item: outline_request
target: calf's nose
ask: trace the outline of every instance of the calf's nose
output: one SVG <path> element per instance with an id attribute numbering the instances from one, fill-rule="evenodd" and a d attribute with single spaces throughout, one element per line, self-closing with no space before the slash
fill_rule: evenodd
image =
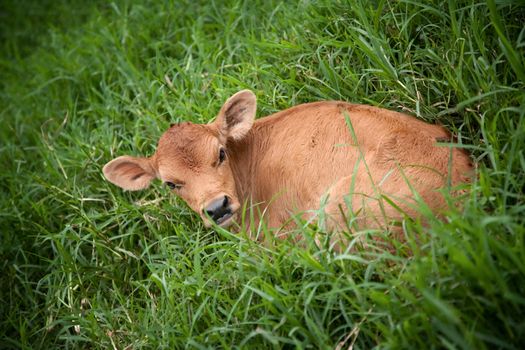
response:
<path id="1" fill-rule="evenodd" d="M 232 216 L 232 212 L 230 204 L 231 204 L 231 199 L 227 196 L 222 196 L 215 199 L 210 202 L 203 210 L 204 214 L 210 217 L 215 223 L 220 224 Z"/>

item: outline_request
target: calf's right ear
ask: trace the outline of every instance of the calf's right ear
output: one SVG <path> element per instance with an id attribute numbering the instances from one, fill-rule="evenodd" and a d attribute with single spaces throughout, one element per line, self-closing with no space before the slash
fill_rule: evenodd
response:
<path id="1" fill-rule="evenodd" d="M 134 191 L 144 189 L 149 187 L 151 181 L 156 177 L 156 173 L 150 159 L 141 157 L 121 156 L 107 163 L 102 170 L 107 180 L 120 187 L 126 190 Z"/>
<path id="2" fill-rule="evenodd" d="M 215 122 L 214 122 L 222 136 L 236 140 L 242 139 L 252 127 L 255 118 L 256 110 L 256 96 L 251 90 L 242 90 L 233 95 L 225 102 L 218 115 Z"/>

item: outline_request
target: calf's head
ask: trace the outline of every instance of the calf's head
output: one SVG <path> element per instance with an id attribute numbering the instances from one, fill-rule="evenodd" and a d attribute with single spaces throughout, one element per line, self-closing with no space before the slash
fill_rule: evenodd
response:
<path id="1" fill-rule="evenodd" d="M 230 97 L 223 106 L 214 122 L 206 125 L 188 123 L 174 124 L 160 138 L 155 154 L 150 157 L 121 156 L 107 163 L 103 169 L 105 177 L 111 182 L 124 189 L 133 191 L 147 188 L 153 179 L 158 178 L 180 197 L 196 212 L 200 215 L 207 226 L 211 225 L 211 220 L 223 227 L 228 226 L 240 206 L 229 158 L 227 146 L 228 139 L 239 140 L 246 136 L 253 124 L 256 108 L 256 97 L 250 90 L 243 90 Z"/>

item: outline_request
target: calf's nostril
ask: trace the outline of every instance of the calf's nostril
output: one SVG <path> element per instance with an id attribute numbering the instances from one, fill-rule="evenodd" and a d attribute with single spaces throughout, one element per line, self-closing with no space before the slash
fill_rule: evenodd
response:
<path id="1" fill-rule="evenodd" d="M 229 200 L 228 196 L 224 196 L 224 198 L 222 206 L 226 208 L 226 206 L 227 208 L 229 204 Z"/>

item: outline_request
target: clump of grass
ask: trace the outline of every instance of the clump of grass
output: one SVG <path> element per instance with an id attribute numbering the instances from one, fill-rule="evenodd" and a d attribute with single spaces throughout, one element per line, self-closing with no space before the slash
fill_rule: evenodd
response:
<path id="1" fill-rule="evenodd" d="M 0 319 L 2 346 L 8 348 L 217 348 L 266 348 L 270 347 L 325 348 L 518 348 L 524 342 L 525 286 L 524 205 L 525 163 L 524 7 L 516 1 L 456 2 L 324 2 L 295 4 L 269 1 L 257 4 L 234 0 L 214 2 L 100 2 L 2 3 L 0 71 L 1 75 L 0 182 L 2 283 Z M 100 166 L 118 154 L 150 154 L 160 133 L 173 121 L 207 122 L 213 117 L 226 97 L 243 88 L 256 90 L 261 116 L 308 100 L 339 99 L 377 105 L 414 114 L 421 119 L 446 125 L 477 162 L 477 176 L 460 210 L 452 206 L 444 221 L 430 217 L 427 224 L 405 221 L 405 242 L 391 242 L 395 251 L 370 238 L 363 249 L 330 251 L 328 237 L 317 246 L 314 240 L 324 235 L 316 225 L 305 225 L 296 232 L 305 244 L 294 244 L 294 237 L 264 245 L 223 230 L 206 230 L 186 206 L 157 185 L 141 193 L 125 193 L 103 180 Z"/>

